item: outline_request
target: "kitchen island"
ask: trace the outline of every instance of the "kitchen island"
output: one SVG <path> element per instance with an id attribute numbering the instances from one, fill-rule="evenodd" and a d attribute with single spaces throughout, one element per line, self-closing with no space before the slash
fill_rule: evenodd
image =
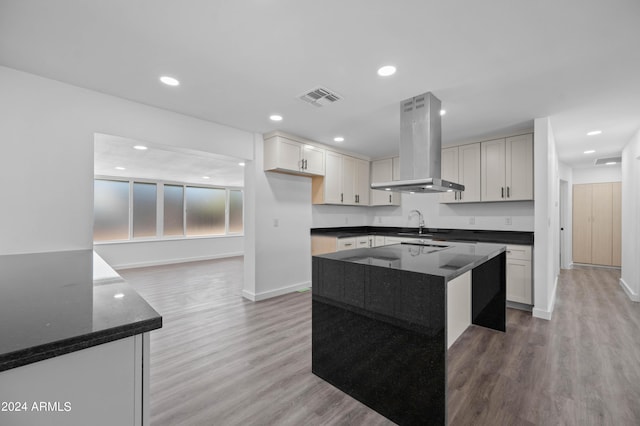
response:
<path id="1" fill-rule="evenodd" d="M 442 242 L 441 243 L 399 244 L 390 246 L 350 250 L 313 257 L 312 264 L 312 372 L 398 424 L 446 424 L 447 349 L 470 323 L 502 331 L 506 331 L 506 312 L 505 247 L 499 244 Z"/>

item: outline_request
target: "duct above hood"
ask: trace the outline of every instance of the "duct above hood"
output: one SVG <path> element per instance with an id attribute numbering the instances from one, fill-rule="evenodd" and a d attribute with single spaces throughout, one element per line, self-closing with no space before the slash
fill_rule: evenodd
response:
<path id="1" fill-rule="evenodd" d="M 441 179 L 441 118 L 440 114 L 441 102 L 430 92 L 402 101 L 400 107 L 401 128 L 400 137 L 400 180 L 388 182 L 375 182 L 370 185 L 372 189 L 400 192 L 421 193 L 464 191 L 464 185 L 447 181 Z"/>

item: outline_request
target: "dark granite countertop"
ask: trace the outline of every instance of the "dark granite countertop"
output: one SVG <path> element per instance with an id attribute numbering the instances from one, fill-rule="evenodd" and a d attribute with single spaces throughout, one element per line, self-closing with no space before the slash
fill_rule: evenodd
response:
<path id="1" fill-rule="evenodd" d="M 107 283 L 100 285 L 93 283 L 93 250 L 81 250 L 0 256 L 0 371 L 6 370 L 90 347 L 153 330 L 162 327 L 162 317 L 134 290 L 124 281 Z"/>
<path id="2" fill-rule="evenodd" d="M 425 245 L 406 243 L 373 248 L 364 248 L 340 251 L 317 256 L 322 258 L 369 265 L 414 272 L 441 277 L 448 281 L 480 265 L 505 251 L 506 247 L 504 245 L 489 243 L 450 242 L 443 242 L 431 243 Z"/>
<path id="3" fill-rule="evenodd" d="M 470 241 L 505 244 L 510 244 L 533 245 L 534 241 L 534 232 L 521 231 L 468 230 L 456 229 L 430 228 L 424 228 L 422 235 L 418 234 L 418 228 L 388 227 L 364 226 L 354 227 L 314 228 L 310 230 L 312 235 L 325 235 L 340 238 L 368 235 L 375 235 L 404 237 L 431 238 L 435 240 L 450 241 Z"/>

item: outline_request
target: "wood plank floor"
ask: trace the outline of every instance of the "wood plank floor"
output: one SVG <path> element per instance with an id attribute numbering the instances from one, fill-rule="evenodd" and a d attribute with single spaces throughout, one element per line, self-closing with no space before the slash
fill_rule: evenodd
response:
<path id="1" fill-rule="evenodd" d="M 153 426 L 166 425 L 387 425 L 394 424 L 310 373 L 311 292 L 292 294 L 256 303 L 241 298 L 243 258 L 226 259 L 120 271 L 122 275 L 164 316 L 164 327 L 151 334 L 151 421 Z M 449 424 L 457 425 L 640 425 L 640 304 L 631 303 L 618 285 L 619 272 L 615 270 L 582 268 L 562 272 L 552 321 L 536 319 L 521 311 L 508 309 L 508 333 L 501 333 L 474 326 L 470 327 L 449 351 Z"/>

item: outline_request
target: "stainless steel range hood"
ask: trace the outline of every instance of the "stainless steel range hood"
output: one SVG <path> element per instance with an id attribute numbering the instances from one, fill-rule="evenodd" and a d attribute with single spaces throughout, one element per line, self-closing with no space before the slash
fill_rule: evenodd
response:
<path id="1" fill-rule="evenodd" d="M 400 140 L 400 180 L 388 182 L 375 182 L 370 185 L 372 189 L 400 192 L 421 193 L 464 191 L 464 185 L 447 181 L 441 179 L 441 101 L 430 92 L 400 102 L 400 119 L 401 123 Z"/>

